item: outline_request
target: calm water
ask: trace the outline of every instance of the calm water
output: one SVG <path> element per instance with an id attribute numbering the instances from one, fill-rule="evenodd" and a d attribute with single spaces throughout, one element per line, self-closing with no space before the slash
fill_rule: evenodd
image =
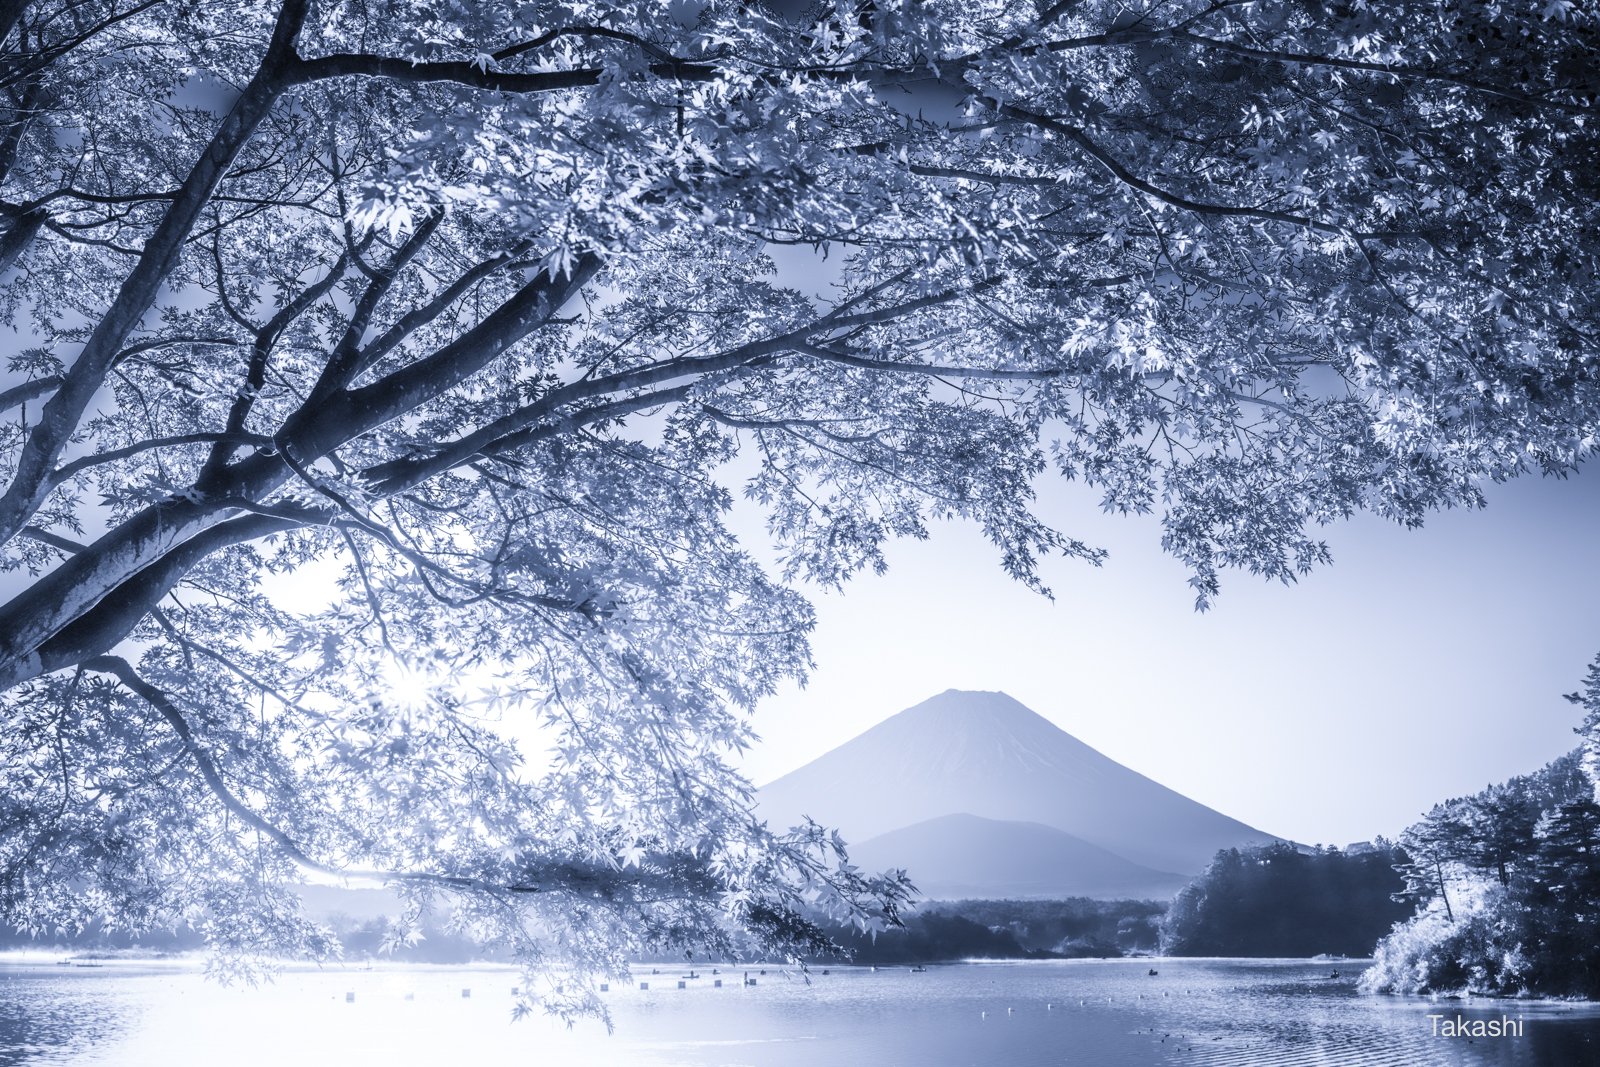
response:
<path id="1" fill-rule="evenodd" d="M 618 1029 L 608 1038 L 596 1023 L 567 1031 L 544 1020 L 509 1023 L 512 971 L 442 968 L 291 971 L 260 990 L 223 989 L 193 972 L 119 965 L 98 969 L 0 963 L 0 1066 L 53 1064 L 176 1067 L 225 1064 L 315 1067 L 320 1064 L 382 1062 L 388 1067 L 442 1067 L 461 1062 L 708 1067 L 850 1067 L 857 1064 L 927 1067 L 1189 1065 L 1348 1065 L 1569 1067 L 1600 1062 L 1600 1007 L 1364 997 L 1353 992 L 1353 967 L 1329 981 L 1330 965 L 1280 961 L 1166 960 L 949 965 L 925 972 L 836 968 L 806 984 L 771 969 L 750 989 L 725 973 L 726 987 L 713 989 L 709 972 L 679 992 L 675 974 L 643 975 L 609 995 Z M 1429 1012 L 1478 1018 L 1522 1017 L 1525 1037 L 1469 1041 L 1432 1037 Z"/>

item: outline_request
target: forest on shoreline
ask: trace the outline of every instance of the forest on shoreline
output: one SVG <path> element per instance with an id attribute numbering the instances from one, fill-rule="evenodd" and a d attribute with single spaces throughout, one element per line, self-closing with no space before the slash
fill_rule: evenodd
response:
<path id="1" fill-rule="evenodd" d="M 1600 761 L 1600 662 L 1599 657 L 1590 666 L 1584 691 L 1567 698 L 1584 709 L 1580 747 L 1538 770 L 1437 805 L 1393 842 L 1384 839 L 1343 850 L 1286 843 L 1220 851 L 1207 869 L 1169 901 L 1089 899 L 924 901 L 904 912 L 902 926 L 874 932 L 847 929 L 834 935 L 839 952 L 816 951 L 808 958 L 816 963 L 911 964 L 961 959 L 1060 959 L 1153 955 L 1258 957 L 1373 956 L 1361 988 L 1372 992 L 1600 997 L 1600 823 L 1596 784 Z M 392 916 L 331 911 L 320 918 L 338 955 L 349 961 L 387 957 L 411 963 L 460 963 L 500 959 L 504 954 L 433 916 L 413 941 L 397 940 Z M 203 950 L 205 937 L 191 928 L 130 934 L 94 924 L 81 931 L 36 937 L 17 928 L 0 928 L 0 949 L 57 949 L 74 954 L 179 954 Z M 644 962 L 674 962 L 661 955 Z"/>
<path id="2" fill-rule="evenodd" d="M 1374 965 L 1363 978 L 1363 988 L 1373 992 L 1424 993 L 1468 992 L 1483 995 L 1600 998 L 1600 938 L 1594 933 L 1600 920 L 1600 809 L 1582 748 L 1532 773 L 1438 805 L 1402 835 L 1413 861 L 1404 871 L 1415 913 L 1378 944 Z"/>
<path id="3" fill-rule="evenodd" d="M 1207 870 L 1178 893 L 1166 911 L 1161 928 L 1161 953 L 1173 956 L 1303 957 L 1324 955 L 1368 958 L 1381 938 L 1410 914 L 1411 904 L 1395 899 L 1406 887 L 1397 870 L 1408 862 L 1405 849 L 1380 838 L 1373 844 L 1344 851 L 1334 848 L 1307 848 L 1283 842 L 1262 846 L 1220 851 Z"/>

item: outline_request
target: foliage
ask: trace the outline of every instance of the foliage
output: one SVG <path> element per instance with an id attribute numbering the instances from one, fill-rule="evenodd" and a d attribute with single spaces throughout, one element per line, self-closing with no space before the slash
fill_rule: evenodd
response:
<path id="1" fill-rule="evenodd" d="M 31 929 L 200 927 L 223 956 L 334 950 L 284 885 L 304 873 L 364 872 L 409 894 L 414 914 L 447 895 L 463 926 L 510 943 L 556 1011 L 599 1010 L 588 981 L 635 951 L 807 951 L 826 936 L 805 914 L 892 925 L 905 883 L 856 871 L 819 827 L 780 833 L 756 823 L 730 757 L 753 738 L 745 712 L 808 665 L 809 610 L 794 583 L 838 584 L 946 516 L 980 523 L 1009 573 L 1038 587 L 1041 556 L 1101 554 L 1033 514 L 1034 485 L 1049 467 L 1094 487 L 1109 511 L 1156 513 L 1203 606 L 1228 566 L 1286 581 L 1329 557 L 1314 528 L 1362 509 L 1412 525 L 1433 508 L 1479 504 L 1481 479 L 1572 470 L 1595 446 L 1598 18 L 1592 4 L 1338 3 L 693 0 L 4 0 L 0 19 L 0 318 L 22 338 L 0 384 L 0 556 L 12 596 L 0 612 L 0 920 Z M 765 516 L 783 565 L 768 575 L 729 532 L 730 474 Z M 549 767 L 506 737 L 548 736 Z"/>
<path id="2" fill-rule="evenodd" d="M 1553 809 L 1541 824 L 1539 845 L 1527 864 L 1506 883 L 1465 871 L 1453 880 L 1454 908 L 1447 913 L 1438 897 L 1431 900 L 1379 944 L 1373 969 L 1362 980 L 1370 991 L 1419 993 L 1468 991 L 1483 994 L 1600 997 L 1600 943 L 1593 933 L 1600 920 L 1600 870 L 1592 859 L 1600 849 L 1600 806 L 1586 797 Z"/>
<path id="3" fill-rule="evenodd" d="M 1413 992 L 1468 990 L 1481 993 L 1600 997 L 1600 939 L 1594 935 L 1600 920 L 1600 803 L 1596 802 L 1590 754 L 1595 721 L 1591 710 L 1579 728 L 1587 744 L 1536 772 L 1437 806 L 1402 837 L 1409 849 L 1427 848 L 1426 874 L 1408 876 L 1419 905 L 1417 914 L 1394 930 L 1379 947 L 1373 969 L 1362 980 L 1374 991 Z M 1585 692 L 1570 698 L 1590 709 L 1600 700 L 1600 660 L 1590 666 Z"/>
<path id="4" fill-rule="evenodd" d="M 1361 975 L 1361 988 L 1370 992 L 1492 991 L 1514 983 L 1526 971 L 1526 960 L 1517 951 L 1506 951 L 1517 943 L 1516 932 L 1508 927 L 1503 902 L 1506 890 L 1494 882 L 1480 879 L 1461 887 L 1456 913 L 1448 913 L 1435 901 L 1399 925 L 1376 946 L 1373 966 Z"/>
<path id="5" fill-rule="evenodd" d="M 404 944 L 395 944 L 395 916 L 362 917 L 336 912 L 320 916 L 345 960 L 383 957 L 412 963 L 453 964 L 507 957 L 496 945 L 482 945 L 451 930 L 448 925 L 428 917 L 407 926 Z M 82 929 L 43 938 L 15 928 L 0 929 L 0 949 L 27 950 L 54 949 L 72 957 L 103 955 L 113 958 L 163 957 L 199 953 L 207 947 L 203 933 L 188 926 L 174 930 L 148 930 L 135 934 L 124 930 L 109 932 L 99 923 L 92 923 Z"/>
<path id="6" fill-rule="evenodd" d="M 897 964 L 974 959 L 1020 959 L 1035 956 L 1049 957 L 1050 953 L 1031 953 L 1023 948 L 1012 934 L 1002 928 L 991 928 L 962 915 L 954 914 L 942 905 L 936 909 L 908 915 L 899 928 L 883 932 L 876 937 L 852 931 L 840 939 L 840 946 L 854 963 L 865 965 Z"/>
<path id="7" fill-rule="evenodd" d="M 1389 928 L 1405 917 L 1410 908 L 1393 898 L 1403 885 L 1394 868 L 1408 858 L 1400 848 L 1381 841 L 1371 850 L 1347 853 L 1332 848 L 1307 851 L 1286 843 L 1220 851 L 1204 873 L 1177 894 L 1162 925 L 1162 949 L 1165 954 L 1182 956 L 1307 957 L 1320 954 L 1366 957 Z"/>
<path id="8" fill-rule="evenodd" d="M 904 927 L 873 934 L 849 933 L 840 942 L 857 964 L 913 963 L 970 958 L 1065 958 L 1112 957 L 1156 949 L 1157 925 L 1165 906 L 1153 901 L 1070 898 L 1063 900 L 964 900 L 945 902 L 906 915 Z"/>
<path id="9" fill-rule="evenodd" d="M 1159 921 L 1167 908 L 1163 902 L 1144 900 L 1104 900 L 1076 897 L 1062 900 L 962 900 L 940 905 L 946 910 L 992 928 L 1002 928 L 1013 936 L 1026 951 L 1045 951 L 1068 957 L 1115 956 L 1141 951 L 1153 951 L 1157 946 Z"/>

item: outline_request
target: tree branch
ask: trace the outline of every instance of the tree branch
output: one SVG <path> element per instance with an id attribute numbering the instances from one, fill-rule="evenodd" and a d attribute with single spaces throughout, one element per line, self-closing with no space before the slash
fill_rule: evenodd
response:
<path id="1" fill-rule="evenodd" d="M 230 409 L 226 424 L 226 435 L 240 435 L 258 396 L 266 381 L 266 370 L 271 351 L 284 330 L 331 291 L 344 274 L 353 258 L 359 256 L 359 248 L 344 252 L 321 279 L 308 286 L 287 303 L 256 333 L 244 385 L 240 388 Z M 202 490 L 214 483 L 233 451 L 226 438 L 220 438 L 194 483 Z"/>
<path id="2" fill-rule="evenodd" d="M 70 555 L 86 551 L 89 546 L 65 537 L 43 528 L 29 525 L 23 528 L 19 535 L 48 545 Z"/>
<path id="3" fill-rule="evenodd" d="M 1503 86 L 1445 71 L 1434 71 L 1416 67 L 1379 63 L 1339 57 L 1266 49 L 1196 34 L 1181 28 L 1136 35 L 1145 39 L 1173 39 L 1199 47 L 1247 57 L 1301 66 L 1319 66 L 1381 74 L 1395 77 L 1439 82 L 1538 108 L 1548 108 L 1578 115 L 1594 114 L 1597 108 L 1536 96 Z"/>
<path id="4" fill-rule="evenodd" d="M 49 392 L 61 384 L 63 378 L 58 375 L 52 375 L 21 383 L 0 392 L 0 413 Z"/>
<path id="5" fill-rule="evenodd" d="M 369 271 L 369 283 L 351 314 L 344 334 L 335 347 L 310 393 L 313 400 L 344 387 L 352 380 L 354 371 L 361 363 L 359 345 L 376 310 L 407 264 L 425 247 L 444 219 L 444 210 L 435 210 L 416 228 L 383 268 Z"/>
<path id="6" fill-rule="evenodd" d="M 526 868 L 504 882 L 466 875 L 338 866 L 315 858 L 291 835 L 244 803 L 225 781 L 218 765 L 199 743 L 184 714 L 169 695 L 142 677 L 124 658 L 106 654 L 84 661 L 83 668 L 115 677 L 122 686 L 156 710 L 176 734 L 209 791 L 226 811 L 273 843 L 283 856 L 301 868 L 338 878 L 427 884 L 457 891 L 482 891 L 498 896 L 564 892 L 616 902 L 620 893 L 624 903 L 648 903 L 671 899 L 701 899 L 715 888 L 715 880 L 706 865 L 693 855 L 653 854 L 634 867 L 619 869 L 603 863 L 527 857 L 520 862 Z"/>
<path id="7" fill-rule="evenodd" d="M 265 446 L 271 444 L 271 438 L 255 434 L 229 431 L 225 432 L 203 432 L 154 438 L 121 448 L 81 457 L 61 467 L 51 475 L 47 482 L 47 487 L 53 489 L 88 468 L 118 461 L 147 451 L 190 444 L 205 443 Z"/>
<path id="8" fill-rule="evenodd" d="M 1063 367 L 1027 369 L 1023 368 L 991 368 L 956 365 L 932 364 L 880 359 L 858 355 L 835 348 L 811 344 L 800 345 L 797 349 L 806 355 L 839 364 L 869 370 L 919 374 L 932 376 L 986 380 L 1040 381 L 1082 372 L 1081 368 Z"/>
<path id="9" fill-rule="evenodd" d="M 99 388 L 120 347 L 150 307 L 177 262 L 186 239 L 213 192 L 282 91 L 281 70 L 290 61 L 310 0 L 284 0 L 268 47 L 258 70 L 219 126 L 158 225 L 147 240 L 137 262 L 44 410 L 17 462 L 10 484 L 0 499 L 0 544 L 14 536 L 43 501 L 49 472 L 75 431 L 86 407 Z"/>
<path id="10" fill-rule="evenodd" d="M 599 68 L 528 73 L 494 71 L 468 62 L 430 62 L 414 63 L 408 60 L 368 54 L 343 53 L 298 60 L 286 70 L 286 80 L 293 85 L 345 77 L 369 77 L 409 83 L 428 83 L 447 82 L 489 91 L 519 94 L 534 94 L 592 86 L 598 83 L 602 72 Z"/>
<path id="11" fill-rule="evenodd" d="M 320 405 L 309 404 L 291 417 L 279 439 L 294 445 L 305 462 L 324 454 L 337 445 L 386 422 L 455 387 L 539 327 L 543 325 L 600 270 L 600 258 L 591 254 L 581 257 L 570 274 L 557 278 L 543 271 L 473 327 L 428 356 L 411 363 L 366 386 L 340 393 Z"/>

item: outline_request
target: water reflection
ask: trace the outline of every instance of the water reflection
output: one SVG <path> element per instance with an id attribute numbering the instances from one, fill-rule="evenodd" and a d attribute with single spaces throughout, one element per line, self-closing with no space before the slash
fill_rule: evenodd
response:
<path id="1" fill-rule="evenodd" d="M 0 967 L 0 1067 L 17 1067 L 24 1064 L 65 1063 L 88 1053 L 91 1048 L 112 1042 L 125 1031 L 133 1004 L 116 982 L 87 980 L 53 967 Z"/>
<path id="2" fill-rule="evenodd" d="M 306 1065 L 343 1060 L 432 1067 L 454 1062 L 628 1065 L 632 1067 L 815 1067 L 819 1064 L 1042 1067 L 1075 1064 L 1115 1067 L 1154 1064 L 1285 1067 L 1560 1067 L 1600 1061 L 1600 1009 L 1590 1006 L 1363 997 L 1355 993 L 1353 969 L 1331 979 L 1329 966 L 1300 962 L 1168 961 L 1152 977 L 1143 961 L 957 965 L 919 972 L 839 968 L 806 984 L 771 971 L 752 988 L 727 973 L 720 989 L 708 973 L 677 990 L 677 978 L 613 986 L 614 1037 L 595 1024 L 568 1031 L 548 1020 L 509 1023 L 513 972 L 430 968 L 285 972 L 270 988 L 225 990 L 192 973 L 88 973 L 67 977 L 0 969 L 0 1063 L 184 1067 L 217 1064 Z M 1523 1018 L 1524 1037 L 1471 1040 L 1435 1037 L 1428 1014 Z"/>

